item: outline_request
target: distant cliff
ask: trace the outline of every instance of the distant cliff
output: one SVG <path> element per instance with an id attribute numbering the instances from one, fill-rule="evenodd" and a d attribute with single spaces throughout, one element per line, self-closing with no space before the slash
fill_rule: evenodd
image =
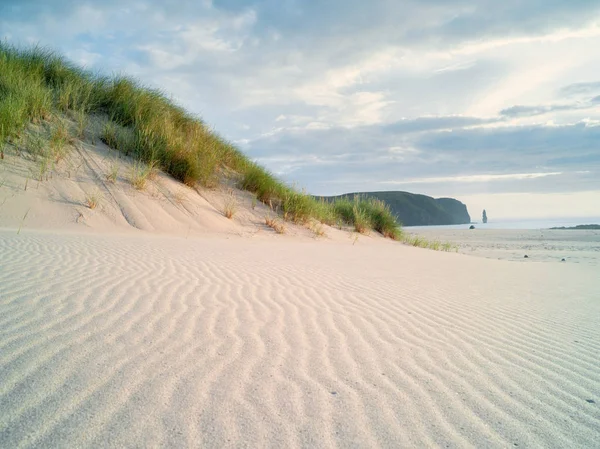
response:
<path id="1" fill-rule="evenodd" d="M 383 201 L 388 204 L 392 212 L 404 226 L 444 225 L 461 224 L 467 224 L 471 222 L 466 206 L 460 201 L 450 198 L 443 198 L 435 199 L 429 196 L 398 191 L 390 191 L 388 192 L 365 192 L 351 193 L 333 197 L 318 197 L 329 201 L 341 197 L 348 197 L 352 198 L 357 195 L 363 196 L 374 197 Z"/>
<path id="2" fill-rule="evenodd" d="M 584 225 L 579 225 L 572 227 L 553 227 L 549 229 L 553 230 L 600 230 L 600 224 L 588 224 Z"/>

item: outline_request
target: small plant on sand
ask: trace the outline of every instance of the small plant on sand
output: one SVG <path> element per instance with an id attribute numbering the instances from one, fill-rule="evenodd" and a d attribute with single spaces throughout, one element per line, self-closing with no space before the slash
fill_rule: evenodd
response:
<path id="1" fill-rule="evenodd" d="M 447 252 L 454 251 L 458 251 L 458 247 L 453 244 L 449 242 L 442 242 L 438 240 L 429 240 L 424 237 L 416 235 L 403 235 L 402 238 L 403 243 L 416 247 L 431 249 L 437 251 L 443 251 Z"/>
<path id="2" fill-rule="evenodd" d="M 44 157 L 40 160 L 37 174 L 37 178 L 39 182 L 43 182 L 44 178 L 48 179 L 48 173 L 51 169 L 53 165 L 53 164 L 49 157 Z"/>
<path id="3" fill-rule="evenodd" d="M 235 214 L 237 211 L 237 202 L 235 197 L 233 191 L 230 191 L 225 200 L 223 208 L 223 213 L 226 218 L 231 219 L 232 219 Z"/>
<path id="4" fill-rule="evenodd" d="M 85 138 L 85 134 L 89 121 L 89 117 L 84 109 L 79 109 L 73 112 L 74 117 L 76 124 L 77 137 L 82 140 Z"/>
<path id="5" fill-rule="evenodd" d="M 458 247 L 449 242 L 443 242 L 441 246 L 441 250 L 447 252 L 454 251 L 458 252 Z"/>
<path id="6" fill-rule="evenodd" d="M 18 229 L 17 234 L 20 234 L 22 227 L 26 219 L 30 209 L 28 209 L 25 213 L 21 221 Z"/>
<path id="7" fill-rule="evenodd" d="M 95 209 L 100 203 L 101 199 L 101 195 L 100 191 L 96 190 L 87 194 L 86 193 L 85 202 L 86 206 L 90 208 L 91 209 Z"/>
<path id="8" fill-rule="evenodd" d="M 308 224 L 309 229 L 314 233 L 316 237 L 322 237 L 326 236 L 325 229 L 324 229 L 322 224 L 318 222 L 312 221 Z"/>
<path id="9" fill-rule="evenodd" d="M 118 177 L 119 169 L 119 165 L 117 160 L 115 157 L 111 163 L 109 167 L 109 169 L 105 176 L 107 181 L 114 184 L 116 181 Z"/>
<path id="10" fill-rule="evenodd" d="M 272 216 L 268 216 L 266 217 L 265 218 L 265 224 L 275 230 L 276 233 L 280 234 L 284 234 L 286 230 L 285 225 L 277 220 L 277 219 L 270 217 Z"/>
<path id="11" fill-rule="evenodd" d="M 183 205 L 186 200 L 186 195 L 184 190 L 183 189 L 179 189 L 173 193 L 173 199 L 177 205 Z"/>
<path id="12" fill-rule="evenodd" d="M 63 121 L 59 119 L 57 126 L 52 130 L 50 140 L 50 149 L 52 154 L 55 161 L 58 162 L 66 156 L 67 150 L 67 145 L 71 139 L 67 127 Z"/>
<path id="13" fill-rule="evenodd" d="M 438 240 L 433 240 L 435 241 L 430 241 L 428 247 L 433 250 L 438 251 L 441 249 L 441 242 Z"/>
<path id="14" fill-rule="evenodd" d="M 417 247 L 427 247 L 427 240 L 422 237 L 415 235 L 407 235 L 403 240 L 406 244 Z"/>
<path id="15" fill-rule="evenodd" d="M 24 139 L 26 147 L 26 150 L 30 155 L 33 160 L 36 161 L 38 157 L 46 157 L 47 152 L 44 139 L 38 134 L 30 134 Z"/>
<path id="16" fill-rule="evenodd" d="M 130 181 L 134 188 L 138 190 L 143 190 L 147 187 L 147 183 L 151 176 L 153 168 L 149 165 L 142 162 L 137 162 L 132 165 L 130 175 Z"/>

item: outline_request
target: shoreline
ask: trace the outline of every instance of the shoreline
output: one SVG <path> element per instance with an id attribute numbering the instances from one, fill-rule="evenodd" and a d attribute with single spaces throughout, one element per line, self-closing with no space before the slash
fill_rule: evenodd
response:
<path id="1" fill-rule="evenodd" d="M 490 221 L 486 224 L 476 221 L 467 223 L 452 225 L 438 225 L 416 226 L 403 226 L 403 229 L 411 231 L 434 229 L 453 230 L 468 229 L 472 224 L 476 229 L 499 230 L 548 230 L 553 228 L 572 227 L 600 223 L 600 217 L 571 217 L 566 218 L 557 218 L 529 219 Z"/>
<path id="2" fill-rule="evenodd" d="M 415 235 L 423 236 L 428 239 L 449 242 L 457 246 L 459 253 L 488 258 L 516 261 L 561 262 L 563 258 L 567 262 L 600 266 L 600 230 L 559 230 L 541 229 L 537 230 L 497 229 L 421 229 L 412 231 L 404 227 L 405 232 Z"/>

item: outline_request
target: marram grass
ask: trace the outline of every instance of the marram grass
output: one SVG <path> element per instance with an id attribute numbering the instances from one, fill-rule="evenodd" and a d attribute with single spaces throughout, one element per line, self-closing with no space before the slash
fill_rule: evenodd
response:
<path id="1" fill-rule="evenodd" d="M 262 167 L 251 161 L 234 146 L 208 128 L 203 121 L 177 105 L 161 91 L 148 88 L 131 78 L 121 76 L 107 77 L 79 68 L 58 54 L 40 47 L 21 49 L 0 41 L 0 144 L 20 138 L 29 124 L 47 121 L 54 115 L 67 115 L 75 118 L 77 138 L 84 138 L 90 116 L 104 117 L 105 123 L 100 133 L 101 140 L 109 146 L 140 161 L 131 183 L 142 190 L 147 179 L 145 167 L 159 167 L 180 181 L 191 186 L 198 185 L 209 187 L 217 185 L 222 168 L 237 173 L 240 180 L 240 187 L 254 193 L 258 200 L 268 205 L 286 220 L 307 225 L 313 220 L 330 225 L 341 224 L 353 226 L 357 231 L 367 233 L 372 229 L 398 241 L 402 235 L 399 224 L 383 202 L 369 198 L 359 198 L 353 201 L 340 199 L 332 203 L 322 201 L 288 186 Z M 63 129 L 57 129 L 53 135 L 51 145 L 55 150 L 54 159 L 61 159 L 66 140 Z M 111 173 L 111 180 L 117 177 Z"/>

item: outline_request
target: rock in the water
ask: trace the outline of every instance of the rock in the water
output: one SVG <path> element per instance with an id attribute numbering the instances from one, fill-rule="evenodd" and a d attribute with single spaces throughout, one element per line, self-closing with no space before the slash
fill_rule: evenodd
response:
<path id="1" fill-rule="evenodd" d="M 475 226 L 473 225 L 471 225 L 469 229 L 475 229 Z"/>
<path id="2" fill-rule="evenodd" d="M 563 258 L 562 257 L 561 262 L 566 262 L 566 260 L 567 259 Z"/>
<path id="3" fill-rule="evenodd" d="M 524 255 L 524 258 L 528 258 L 528 255 Z"/>

